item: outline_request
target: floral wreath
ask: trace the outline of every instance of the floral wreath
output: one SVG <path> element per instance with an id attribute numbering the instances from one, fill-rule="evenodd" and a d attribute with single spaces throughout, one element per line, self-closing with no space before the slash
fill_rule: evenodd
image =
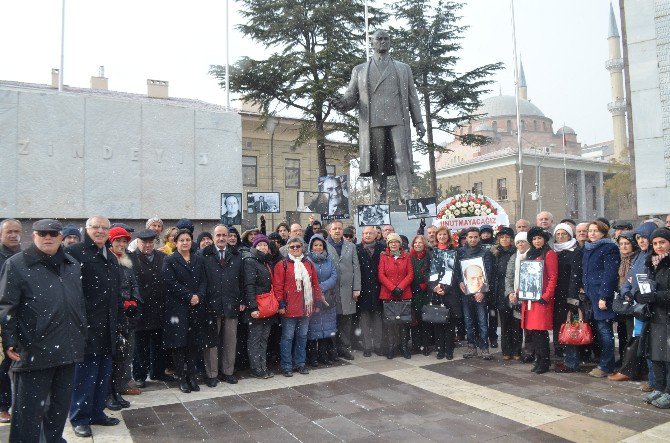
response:
<path id="1" fill-rule="evenodd" d="M 437 216 L 438 219 L 451 219 L 477 216 L 494 215 L 498 213 L 496 208 L 489 198 L 480 194 L 465 193 L 467 194 L 459 194 L 447 200 L 445 204 L 438 209 Z"/>

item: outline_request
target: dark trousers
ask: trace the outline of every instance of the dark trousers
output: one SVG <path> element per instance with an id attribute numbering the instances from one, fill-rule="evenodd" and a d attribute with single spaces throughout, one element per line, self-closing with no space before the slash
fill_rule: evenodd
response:
<path id="1" fill-rule="evenodd" d="M 132 366 L 133 379 L 139 381 L 145 381 L 148 375 L 152 380 L 164 375 L 166 364 L 166 352 L 162 348 L 162 330 L 147 330 L 145 331 L 135 331 L 135 349 Z"/>
<path id="2" fill-rule="evenodd" d="M 498 335 L 497 331 L 499 324 L 499 314 L 495 307 L 489 306 L 488 327 L 488 338 L 490 343 L 498 341 Z"/>
<path id="3" fill-rule="evenodd" d="M 444 353 L 447 355 L 453 355 L 454 347 L 454 339 L 455 335 L 454 330 L 455 329 L 454 320 L 450 320 L 444 324 L 433 324 L 434 338 L 435 343 L 438 353 Z"/>
<path id="4" fill-rule="evenodd" d="M 476 302 L 473 295 L 462 295 L 463 314 L 465 322 L 468 345 L 487 350 L 489 346 L 488 335 L 488 308 L 484 299 L 482 302 Z"/>
<path id="5" fill-rule="evenodd" d="M 113 364 L 111 386 L 113 391 L 122 393 L 128 386 L 132 378 L 131 373 L 131 366 L 133 358 L 135 345 L 135 338 L 134 331 L 131 330 L 128 336 L 128 352 L 126 357 L 122 360 L 114 359 Z"/>
<path id="6" fill-rule="evenodd" d="M 548 331 L 544 330 L 526 330 L 526 338 L 536 357 L 537 361 L 543 361 L 548 362 L 550 354 L 549 347 L 549 336 Z"/>
<path id="7" fill-rule="evenodd" d="M 521 320 L 514 317 L 514 311 L 510 310 L 500 310 L 499 313 L 501 329 L 501 349 L 503 356 L 520 356 L 523 342 L 523 333 L 521 327 Z"/>
<path id="8" fill-rule="evenodd" d="M 39 443 L 42 432 L 46 442 L 66 442 L 62 437 L 72 394 L 72 384 L 74 372 L 74 363 L 41 370 L 17 372 L 14 375 L 16 393 L 10 431 L 9 442 Z"/>
<path id="9" fill-rule="evenodd" d="M 198 350 L 197 346 L 187 346 L 189 347 L 172 348 L 172 354 L 175 373 L 180 379 L 187 377 L 195 377 L 197 372 L 196 365 L 200 357 L 200 353 Z"/>
<path id="10" fill-rule="evenodd" d="M 410 328 L 413 349 L 417 351 L 421 351 L 428 348 L 432 344 L 433 340 L 433 333 L 434 331 L 433 324 L 419 320 L 416 325 Z M 419 318 L 421 314 L 419 311 Z"/>
<path id="11" fill-rule="evenodd" d="M 257 321 L 253 321 L 249 326 L 248 340 L 247 344 L 250 367 L 252 371 L 259 372 L 263 372 L 267 370 L 267 352 L 268 338 L 270 334 L 270 330 L 272 325 L 271 320 L 267 319 L 265 320 Z"/>
<path id="12" fill-rule="evenodd" d="M 110 382 L 112 370 L 112 356 L 109 354 L 103 355 L 89 354 L 84 357 L 84 361 L 75 365 L 72 398 L 70 409 L 70 421 L 73 426 L 85 425 L 89 425 L 94 421 L 104 420 L 106 416 L 103 411 L 105 407 L 105 402 Z"/>
<path id="13" fill-rule="evenodd" d="M 388 351 L 395 351 L 399 344 L 403 350 L 408 346 L 409 332 L 409 323 L 401 323 L 394 321 L 389 321 L 385 319 L 383 323 L 386 334 L 388 347 Z"/>
<path id="14" fill-rule="evenodd" d="M 337 333 L 338 349 L 339 351 L 344 350 L 351 351 L 352 346 L 351 344 L 352 338 L 353 314 L 349 315 L 337 314 Z"/>
<path id="15" fill-rule="evenodd" d="M 654 389 L 666 393 L 670 393 L 670 362 L 664 361 L 657 361 L 653 360 L 652 363 L 652 368 L 654 375 Z"/>
<path id="16" fill-rule="evenodd" d="M 11 381 L 9 375 L 9 371 L 11 364 L 11 360 L 6 356 L 0 365 L 0 411 L 4 412 L 8 412 L 11 407 L 12 403 L 12 396 Z"/>

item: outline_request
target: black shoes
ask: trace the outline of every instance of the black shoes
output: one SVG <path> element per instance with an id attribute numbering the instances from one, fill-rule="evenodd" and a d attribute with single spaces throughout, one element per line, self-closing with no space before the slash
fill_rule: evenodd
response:
<path id="1" fill-rule="evenodd" d="M 224 374 L 220 380 L 230 384 L 237 384 L 238 382 L 238 378 L 233 375 L 226 375 Z"/>
<path id="2" fill-rule="evenodd" d="M 109 426 L 114 426 L 119 424 L 120 420 L 116 418 L 105 416 L 104 418 L 99 420 L 93 421 L 91 423 L 92 425 Z"/>
<path id="3" fill-rule="evenodd" d="M 250 374 L 254 377 L 256 378 L 263 379 L 268 378 L 265 371 L 256 371 L 252 370 Z"/>
<path id="4" fill-rule="evenodd" d="M 195 378 L 189 377 L 188 376 L 187 381 L 191 390 L 195 392 L 200 391 L 200 388 Z"/>
<path id="5" fill-rule="evenodd" d="M 364 357 L 371 357 L 372 353 L 371 351 L 367 350 L 365 350 L 363 354 Z"/>
<path id="6" fill-rule="evenodd" d="M 412 357 L 410 350 L 406 348 L 405 348 L 403 349 L 402 350 L 402 354 L 405 359 L 411 359 L 411 355 Z"/>
<path id="7" fill-rule="evenodd" d="M 354 360 L 354 357 L 350 350 L 344 349 L 342 349 L 338 351 L 338 355 L 346 360 Z"/>
<path id="8" fill-rule="evenodd" d="M 447 352 L 446 355 L 446 359 L 449 360 L 453 360 L 454 357 L 453 352 Z"/>
<path id="9" fill-rule="evenodd" d="M 285 377 L 292 377 L 293 375 L 293 371 L 289 369 L 284 369 L 282 372 Z"/>
<path id="10" fill-rule="evenodd" d="M 395 350 L 391 349 L 389 349 L 386 356 L 388 358 L 386 359 L 391 359 L 395 358 Z"/>
<path id="11" fill-rule="evenodd" d="M 300 367 L 295 368 L 295 372 L 297 372 L 300 374 L 305 375 L 309 374 L 309 370 L 304 366 L 300 366 Z"/>
<path id="12" fill-rule="evenodd" d="M 74 432 L 74 434 L 78 437 L 82 437 L 86 438 L 92 436 L 92 431 L 90 426 L 88 425 L 78 425 L 73 428 Z"/>
<path id="13" fill-rule="evenodd" d="M 494 340 L 490 342 L 490 347 L 493 348 L 498 348 L 499 344 L 498 346 L 498 341 L 496 340 Z"/>
<path id="14" fill-rule="evenodd" d="M 106 401 L 106 407 L 108 410 L 115 411 L 119 411 L 124 407 L 113 397 L 115 396 L 109 395 Z"/>
<path id="15" fill-rule="evenodd" d="M 424 347 L 422 351 L 422 355 L 427 356 L 429 356 L 431 354 L 431 350 L 426 346 L 427 347 Z"/>
<path id="16" fill-rule="evenodd" d="M 144 380 L 135 380 L 135 383 L 136 387 L 142 389 L 146 387 L 146 381 Z"/>
<path id="17" fill-rule="evenodd" d="M 445 358 L 445 353 L 441 351 L 440 350 L 437 354 L 437 359 L 440 360 Z"/>
<path id="18" fill-rule="evenodd" d="M 191 391 L 190 385 L 186 379 L 182 379 L 180 382 L 180 384 L 179 388 L 181 392 L 186 393 L 190 393 Z"/>
<path id="19" fill-rule="evenodd" d="M 218 384 L 218 379 L 216 378 L 207 378 L 205 381 L 205 383 L 208 387 L 213 388 L 217 386 Z"/>

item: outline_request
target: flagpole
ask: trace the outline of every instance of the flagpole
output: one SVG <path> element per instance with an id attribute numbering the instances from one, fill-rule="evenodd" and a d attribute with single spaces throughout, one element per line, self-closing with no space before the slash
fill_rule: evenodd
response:
<path id="1" fill-rule="evenodd" d="M 225 77 L 226 104 L 226 105 L 229 110 L 230 106 L 230 94 L 229 71 L 229 40 L 229 0 L 226 0 L 225 19 L 225 24 L 226 30 L 225 34 L 226 42 L 226 54 Z"/>
<path id="2" fill-rule="evenodd" d="M 511 13 L 511 17 L 513 36 L 514 71 L 515 85 L 516 116 L 517 128 L 518 163 L 518 185 L 519 195 L 520 211 L 519 218 L 524 218 L 524 200 L 523 183 L 524 179 L 523 172 L 523 154 L 521 140 L 521 131 L 520 106 L 518 68 L 517 50 L 515 25 L 514 0 L 510 0 Z"/>
<path id="3" fill-rule="evenodd" d="M 63 86 L 64 64 L 64 49 L 65 27 L 65 10 L 66 4 L 65 0 L 62 0 L 62 6 L 61 29 L 61 47 L 60 60 L 59 79 L 58 88 L 59 92 L 63 92 Z"/>
<path id="4" fill-rule="evenodd" d="M 567 157 L 566 144 L 565 123 L 564 121 L 562 134 L 563 154 L 564 178 L 564 183 L 565 205 L 565 216 L 570 217 L 569 211 L 568 198 L 567 180 L 567 176 L 566 155 Z"/>

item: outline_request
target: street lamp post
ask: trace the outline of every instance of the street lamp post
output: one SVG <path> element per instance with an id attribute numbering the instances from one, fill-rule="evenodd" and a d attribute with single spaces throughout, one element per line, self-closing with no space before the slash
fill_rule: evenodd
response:
<path id="1" fill-rule="evenodd" d="M 268 117 L 266 124 L 266 129 L 271 132 L 269 151 L 270 149 L 270 187 L 272 192 L 274 192 L 274 142 L 275 132 L 277 128 L 279 123 L 279 119 L 272 117 Z M 274 213 L 270 214 L 271 220 L 271 226 L 274 226 Z"/>

